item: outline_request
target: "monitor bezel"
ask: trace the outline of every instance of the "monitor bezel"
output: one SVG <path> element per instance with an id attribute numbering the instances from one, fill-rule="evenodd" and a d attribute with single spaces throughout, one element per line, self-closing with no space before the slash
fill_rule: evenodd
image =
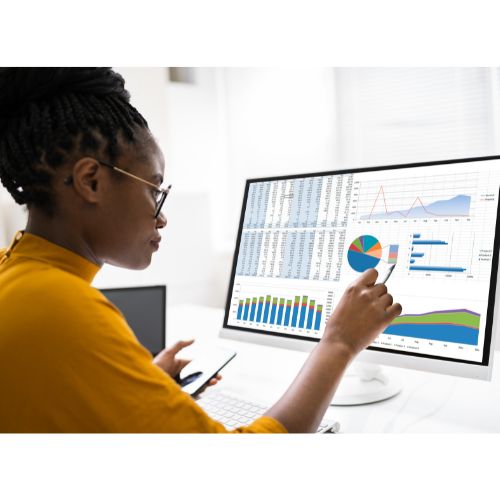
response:
<path id="1" fill-rule="evenodd" d="M 228 324 L 233 289 L 239 252 L 249 188 L 252 183 L 335 175 L 376 171 L 405 169 L 462 163 L 483 162 L 493 160 L 500 160 L 500 155 L 488 156 L 388 165 L 369 166 L 328 171 L 253 178 L 246 180 L 241 212 L 227 293 L 223 324 L 221 332 L 222 337 L 249 342 L 288 348 L 304 351 L 309 351 L 313 349 L 320 339 L 308 338 L 301 336 L 237 326 Z M 495 309 L 495 302 L 498 297 L 496 290 L 498 279 L 498 268 L 500 237 L 500 192 L 497 209 L 489 292 L 486 319 L 483 358 L 480 362 L 396 350 L 370 346 L 360 354 L 360 359 L 373 361 L 395 366 L 401 366 L 400 358 L 415 360 L 406 362 L 404 367 L 424 369 L 437 372 L 455 374 L 458 366 L 462 366 L 463 376 L 478 378 L 490 378 L 494 347 L 496 328 L 494 328 L 499 309 Z M 427 366 L 422 366 L 421 359 Z"/>
<path id="2" fill-rule="evenodd" d="M 161 349 L 156 353 L 150 353 L 154 356 L 166 348 L 166 299 L 167 289 L 166 285 L 146 285 L 144 286 L 132 286 L 124 287 L 102 288 L 97 289 L 101 292 L 126 291 L 148 290 L 155 289 L 160 289 L 162 293 L 162 305 L 163 303 L 162 312 L 162 334 Z M 109 299 L 105 296 L 108 301 Z M 135 331 L 134 334 L 135 337 Z"/>

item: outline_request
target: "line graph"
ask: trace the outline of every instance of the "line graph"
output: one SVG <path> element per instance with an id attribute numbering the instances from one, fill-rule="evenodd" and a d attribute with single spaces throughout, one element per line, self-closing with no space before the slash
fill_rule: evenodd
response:
<path id="1" fill-rule="evenodd" d="M 420 196 L 416 196 L 409 209 L 395 210 L 389 210 L 383 186 L 380 186 L 379 190 L 368 215 L 363 215 L 359 218 L 362 220 L 408 218 L 443 217 L 466 217 L 470 215 L 470 207 L 471 197 L 466 195 L 461 194 L 453 197 L 447 200 L 439 200 L 425 205 Z M 380 197 L 383 200 L 384 212 L 374 212 Z"/>
<path id="2" fill-rule="evenodd" d="M 372 221 L 406 219 L 455 218 L 468 218 L 474 214 L 475 202 L 477 191 L 477 176 L 475 172 L 470 173 L 402 178 L 401 177 L 385 180 L 373 179 L 354 182 L 352 206 L 354 218 L 360 221 Z"/>

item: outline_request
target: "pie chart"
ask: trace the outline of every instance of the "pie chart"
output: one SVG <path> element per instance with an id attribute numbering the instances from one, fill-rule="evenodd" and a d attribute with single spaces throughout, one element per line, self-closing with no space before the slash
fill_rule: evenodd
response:
<path id="1" fill-rule="evenodd" d="M 378 239 L 371 235 L 362 235 L 355 239 L 351 244 L 348 250 L 348 254 L 347 255 L 350 266 L 357 272 L 363 272 L 368 269 L 376 267 L 382 256 L 382 247 Z"/>

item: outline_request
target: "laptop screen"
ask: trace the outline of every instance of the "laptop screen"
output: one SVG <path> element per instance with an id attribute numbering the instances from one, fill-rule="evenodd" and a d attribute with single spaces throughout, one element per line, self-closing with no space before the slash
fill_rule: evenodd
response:
<path id="1" fill-rule="evenodd" d="M 122 312 L 131 328 L 134 332 L 139 342 L 154 355 L 155 355 L 165 348 L 165 328 L 166 306 L 166 286 L 149 286 L 147 287 L 139 287 L 108 289 L 101 290 L 102 293 Z"/>

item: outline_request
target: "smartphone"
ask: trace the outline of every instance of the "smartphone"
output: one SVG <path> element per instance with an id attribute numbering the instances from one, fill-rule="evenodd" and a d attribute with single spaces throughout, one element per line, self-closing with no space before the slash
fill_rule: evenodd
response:
<path id="1" fill-rule="evenodd" d="M 236 352 L 226 349 L 218 347 L 214 347 L 204 351 L 184 368 L 180 374 L 179 379 L 179 383 L 183 391 L 189 394 L 193 397 L 197 396 L 205 387 L 208 382 L 213 378 L 236 356 Z"/>

